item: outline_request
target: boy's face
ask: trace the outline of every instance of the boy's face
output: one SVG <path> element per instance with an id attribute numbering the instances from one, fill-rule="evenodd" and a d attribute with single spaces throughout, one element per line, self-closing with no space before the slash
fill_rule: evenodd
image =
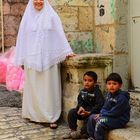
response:
<path id="1" fill-rule="evenodd" d="M 35 9 L 37 10 L 41 10 L 43 8 L 44 4 L 44 0 L 33 0 L 33 4 Z"/>
<path id="2" fill-rule="evenodd" d="M 94 87 L 95 83 L 94 79 L 90 76 L 86 75 L 83 77 L 83 84 L 85 89 L 90 90 Z"/>
<path id="3" fill-rule="evenodd" d="M 107 81 L 106 85 L 108 92 L 112 93 L 112 94 L 119 90 L 121 88 L 122 84 L 117 83 L 119 82 L 114 81 L 110 80 L 112 81 Z"/>

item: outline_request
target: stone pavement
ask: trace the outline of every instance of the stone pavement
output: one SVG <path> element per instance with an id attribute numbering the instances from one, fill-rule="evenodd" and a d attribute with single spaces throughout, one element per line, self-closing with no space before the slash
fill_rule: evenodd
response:
<path id="1" fill-rule="evenodd" d="M 53 130 L 54 129 L 50 129 L 48 124 L 44 124 L 32 122 L 29 121 L 21 118 L 21 109 L 22 97 L 20 93 L 15 91 L 10 92 L 4 87 L 0 87 L 0 140 L 62 140 L 62 136 L 68 132 L 69 132 L 69 128 L 68 128 L 67 124 L 62 121 L 58 121 L 58 128 Z M 118 129 L 111 131 L 110 132 L 108 136 L 108 140 L 140 140 L 140 122 L 139 113 L 137 117 L 137 118 L 131 120 L 127 128 L 122 129 Z M 138 113 L 139 111 L 140 97 L 140 95 L 139 95 L 132 99 L 137 103 L 137 106 L 133 107 L 133 111 L 135 109 Z"/>
<path id="2" fill-rule="evenodd" d="M 0 85 L 0 107 L 14 107 L 21 108 L 22 104 L 22 94 L 16 91 L 10 91 L 5 88 L 4 85 Z"/>
<path id="3" fill-rule="evenodd" d="M 21 111 L 22 97 L 20 93 L 15 91 L 8 91 L 5 87 L 1 86 L 0 87 L 0 140 L 62 140 L 62 136 L 70 131 L 67 125 L 67 124 L 61 121 L 58 122 L 58 128 L 56 129 L 51 129 L 49 128 L 49 124 L 47 124 L 31 122 L 28 120 L 22 118 L 21 115 Z"/>
<path id="4" fill-rule="evenodd" d="M 70 131 L 69 130 L 66 124 L 63 123 L 59 124 L 58 128 L 56 129 L 51 129 L 46 125 L 48 124 L 42 124 L 38 123 L 30 122 L 27 120 L 21 118 L 21 108 L 7 107 L 0 107 L 0 140 L 55 140 L 53 139 L 57 140 L 61 139 L 61 135 L 62 137 L 66 132 Z"/>

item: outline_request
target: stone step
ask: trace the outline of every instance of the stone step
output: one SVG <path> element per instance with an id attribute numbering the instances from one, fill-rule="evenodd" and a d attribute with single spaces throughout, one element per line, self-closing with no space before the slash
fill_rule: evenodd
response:
<path id="1" fill-rule="evenodd" d="M 140 93 L 136 92 L 130 92 L 130 98 L 131 112 L 131 118 L 136 118 L 134 119 L 140 118 L 140 105 L 139 107 L 140 103 Z"/>
<path id="2" fill-rule="evenodd" d="M 108 136 L 108 140 L 140 140 L 140 119 L 132 119 L 128 124 L 126 128 L 113 130 L 109 132 Z"/>
<path id="3" fill-rule="evenodd" d="M 131 100 L 130 98 L 131 110 L 131 119 L 126 128 L 119 129 L 113 130 L 108 133 L 108 138 L 106 139 L 111 140 L 140 140 L 140 106 L 139 108 L 140 100 L 140 93 L 136 92 L 130 92 L 130 96 Z"/>

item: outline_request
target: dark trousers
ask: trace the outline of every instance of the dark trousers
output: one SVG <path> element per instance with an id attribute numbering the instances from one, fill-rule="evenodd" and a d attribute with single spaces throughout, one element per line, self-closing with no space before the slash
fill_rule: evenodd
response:
<path id="1" fill-rule="evenodd" d="M 68 123 L 71 130 L 77 130 L 78 125 L 77 124 L 77 120 L 83 120 L 84 122 L 84 124 L 82 128 L 81 129 L 81 134 L 87 134 L 87 126 L 86 128 L 87 124 L 87 117 L 83 117 L 83 116 L 77 114 L 77 110 L 74 108 L 70 110 L 68 114 Z"/>
<path id="2" fill-rule="evenodd" d="M 94 119 L 94 115 L 91 115 L 88 120 L 87 125 L 87 131 L 89 136 L 96 139 L 97 140 L 105 140 L 105 133 L 110 130 L 124 127 L 125 125 L 125 123 L 120 123 L 122 122 L 118 119 L 111 118 L 101 117 L 96 120 Z"/>

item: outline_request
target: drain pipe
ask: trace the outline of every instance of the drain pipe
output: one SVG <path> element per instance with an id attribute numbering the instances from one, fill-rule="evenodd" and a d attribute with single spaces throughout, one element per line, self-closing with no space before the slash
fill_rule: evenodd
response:
<path id="1" fill-rule="evenodd" d="M 3 22 L 4 24 L 3 19 L 3 5 L 2 0 L 0 0 L 0 4 L 1 8 L 0 10 L 1 14 L 1 32 L 2 38 L 1 36 L 2 40 L 2 45 L 1 43 L 2 47 L 2 51 L 4 54 L 4 29 Z"/>

